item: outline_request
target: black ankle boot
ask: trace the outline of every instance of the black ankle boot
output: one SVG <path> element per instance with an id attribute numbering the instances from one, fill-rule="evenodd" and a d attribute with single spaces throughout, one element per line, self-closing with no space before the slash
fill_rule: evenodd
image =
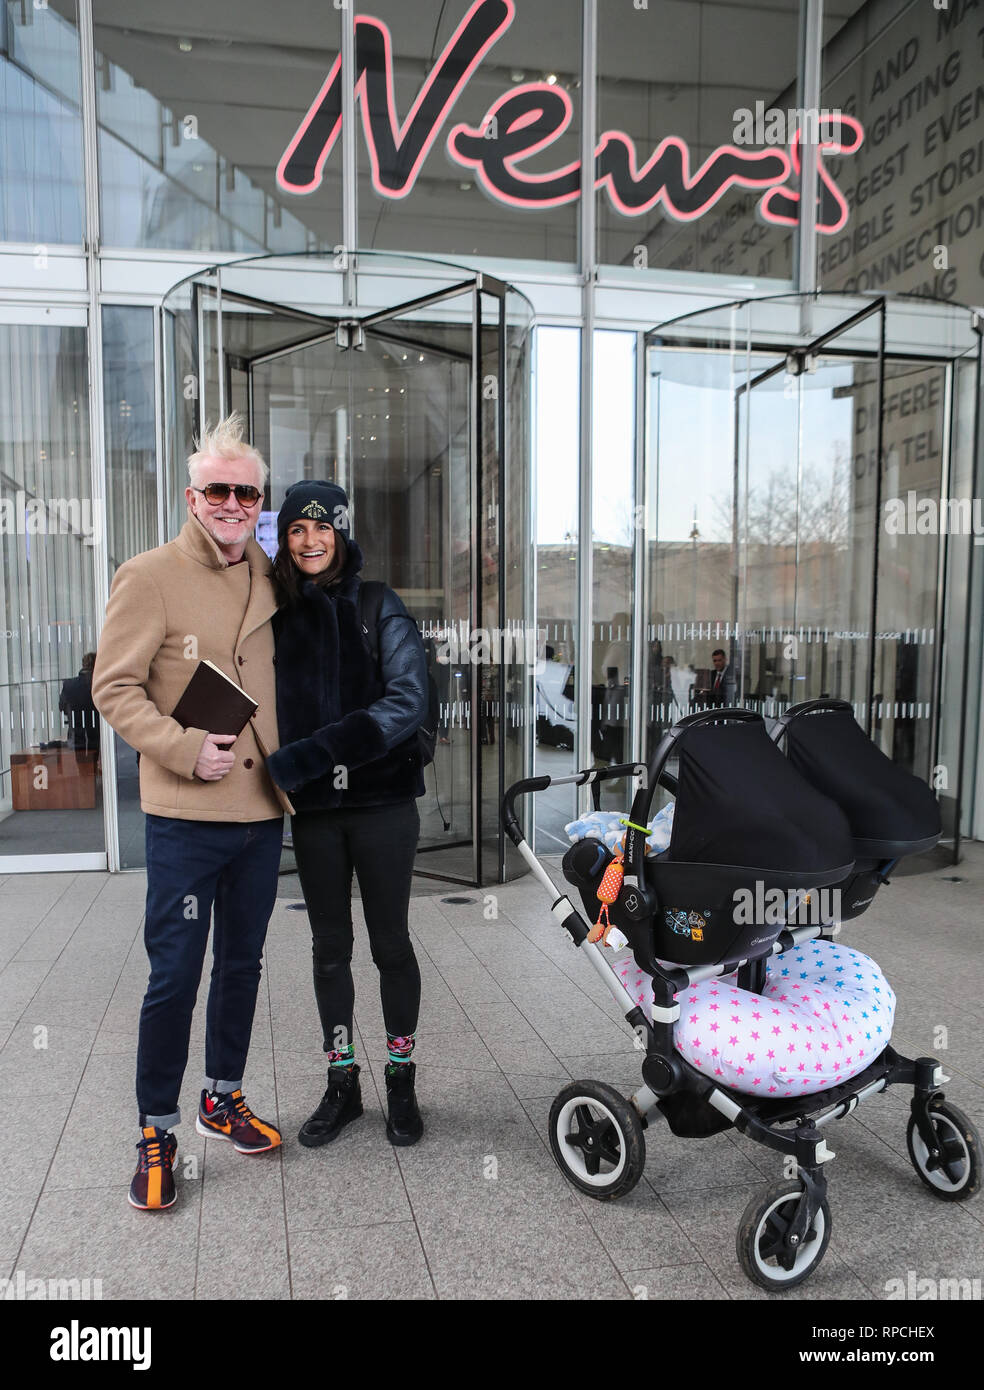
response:
<path id="1" fill-rule="evenodd" d="M 386 1069 L 385 1076 L 388 1105 L 388 1115 L 386 1129 L 387 1137 L 392 1144 L 399 1146 L 408 1146 L 417 1142 L 423 1133 L 423 1125 L 414 1092 L 415 1080 L 415 1064 L 410 1062 Z"/>
<path id="2" fill-rule="evenodd" d="M 328 1075 L 328 1085 L 321 1102 L 316 1110 L 300 1129 L 298 1139 L 302 1145 L 310 1147 L 319 1146 L 335 1139 L 343 1127 L 363 1114 L 363 1109 L 359 1079 L 360 1067 L 356 1063 L 349 1067 L 330 1067 Z"/>

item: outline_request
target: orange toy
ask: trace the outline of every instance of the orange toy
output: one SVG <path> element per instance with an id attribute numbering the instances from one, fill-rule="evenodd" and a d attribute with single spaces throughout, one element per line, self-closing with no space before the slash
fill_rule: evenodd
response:
<path id="1" fill-rule="evenodd" d="M 597 896 L 602 904 L 597 921 L 589 932 L 587 940 L 593 944 L 601 940 L 603 945 L 607 944 L 607 937 L 612 928 L 609 918 L 609 906 L 617 900 L 622 886 L 624 874 L 623 858 L 620 853 L 607 867 L 597 890 Z"/>

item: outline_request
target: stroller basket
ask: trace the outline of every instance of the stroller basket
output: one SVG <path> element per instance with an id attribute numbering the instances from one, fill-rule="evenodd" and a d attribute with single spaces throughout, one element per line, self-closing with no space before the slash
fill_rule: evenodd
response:
<path id="1" fill-rule="evenodd" d="M 927 784 L 894 763 L 867 736 L 855 720 L 851 705 L 841 700 L 813 700 L 793 706 L 778 720 L 772 736 L 778 747 L 785 740 L 788 760 L 803 778 L 843 810 L 851 830 L 855 867 L 837 886 L 840 896 L 840 920 L 849 920 L 866 910 L 893 864 L 902 857 L 932 849 L 942 833 L 939 805 Z"/>
<path id="2" fill-rule="evenodd" d="M 656 785 L 671 751 L 679 760 L 673 826 L 668 850 L 639 859 L 644 835 L 630 828 L 627 839 L 625 884 L 608 917 L 629 939 L 635 952 L 686 965 L 710 965 L 767 955 L 786 922 L 776 903 L 846 879 L 854 864 L 849 827 L 842 812 L 803 778 L 770 739 L 760 716 L 736 709 L 680 722 L 665 738 L 650 770 L 649 785 L 639 791 L 629 819 L 637 826 L 647 823 Z M 597 841 L 576 843 L 564 858 L 564 875 L 580 891 L 583 904 L 594 920 L 600 907 L 596 891 L 611 856 Z M 647 910 L 641 919 L 637 905 L 644 900 Z"/>

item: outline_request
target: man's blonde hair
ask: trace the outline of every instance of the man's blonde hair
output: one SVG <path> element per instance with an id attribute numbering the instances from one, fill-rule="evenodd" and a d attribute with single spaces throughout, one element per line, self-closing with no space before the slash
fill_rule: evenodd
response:
<path id="1" fill-rule="evenodd" d="M 205 429 L 200 440 L 195 440 L 198 449 L 186 460 L 191 487 L 199 486 L 202 479 L 202 468 L 208 458 L 217 458 L 229 461 L 247 459 L 255 463 L 259 474 L 259 485 L 262 490 L 265 486 L 269 472 L 268 466 L 259 451 L 243 439 L 245 420 L 240 412 L 235 411 L 212 427 L 206 422 Z"/>

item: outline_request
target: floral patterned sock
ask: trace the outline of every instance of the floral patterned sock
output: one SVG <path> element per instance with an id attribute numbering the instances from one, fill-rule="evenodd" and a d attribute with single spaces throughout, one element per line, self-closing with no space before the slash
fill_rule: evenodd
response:
<path id="1" fill-rule="evenodd" d="M 393 1035 L 387 1032 L 387 1044 L 389 1060 L 386 1069 L 387 1073 L 392 1074 L 410 1062 L 415 1042 L 415 1034 L 401 1036 Z"/>

